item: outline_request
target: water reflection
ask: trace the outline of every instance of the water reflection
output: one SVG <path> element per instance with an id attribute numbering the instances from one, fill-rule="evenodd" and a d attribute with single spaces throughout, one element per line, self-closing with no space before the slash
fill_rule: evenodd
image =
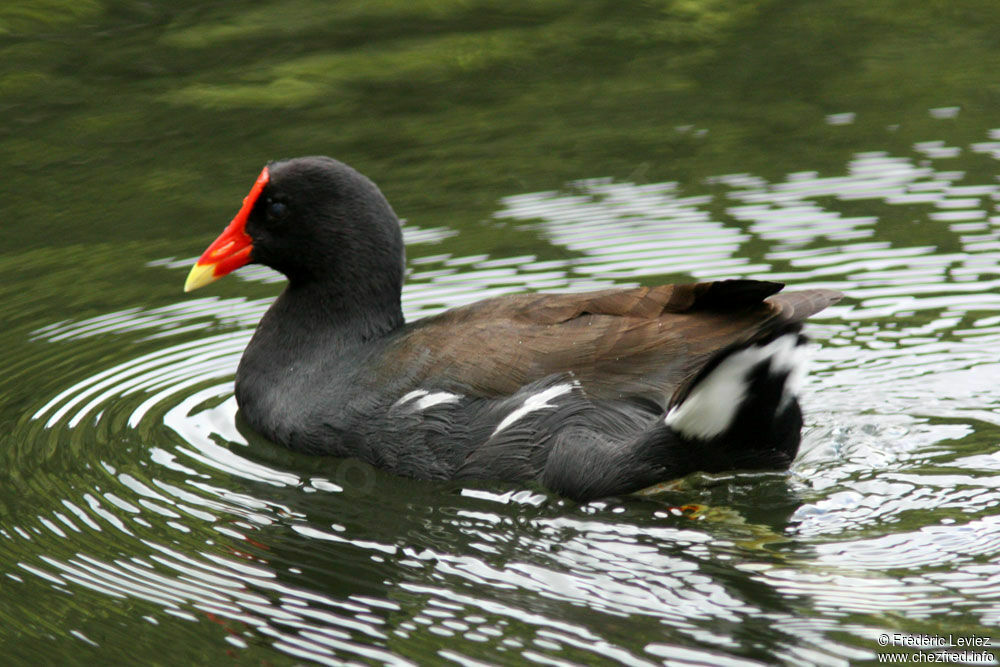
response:
<path id="1" fill-rule="evenodd" d="M 60 443 L 60 455 L 76 457 L 75 474 L 38 489 L 24 481 L 26 503 L 43 496 L 59 500 L 0 523 L 0 550 L 18 565 L 6 577 L 26 590 L 52 589 L 78 605 L 128 601 L 150 625 L 178 622 L 216 624 L 225 643 L 249 656 L 261 645 L 295 659 L 336 664 L 348 659 L 406 665 L 437 658 L 463 663 L 488 654 L 518 661 L 750 664 L 777 660 L 829 664 L 873 657 L 872 637 L 893 618 L 926 619 L 958 613 L 970 627 L 989 628 L 1000 618 L 998 487 L 996 445 L 999 320 L 996 271 L 1000 255 L 997 185 L 966 183 L 961 173 L 936 170 L 934 161 L 951 159 L 955 147 L 925 141 L 913 147 L 927 162 L 880 153 L 858 153 L 837 177 L 801 171 L 775 183 L 746 173 L 709 178 L 704 194 L 686 195 L 676 183 L 636 184 L 593 178 L 566 189 L 504 198 L 493 220 L 539 235 L 563 256 L 460 254 L 449 245 L 450 229 L 404 227 L 412 259 L 403 303 L 410 319 L 497 294 L 527 289 L 576 290 L 673 278 L 709 279 L 746 275 L 846 290 L 850 299 L 818 316 L 810 331 L 821 341 L 805 400 L 809 417 L 802 454 L 790 475 L 692 478 L 650 499 L 607 500 L 580 508 L 535 490 L 489 485 L 424 484 L 394 478 L 356 463 L 298 457 L 241 432 L 230 382 L 239 356 L 269 299 L 202 297 L 153 308 L 132 308 L 38 328 L 30 334 L 41 350 L 87 351 L 92 365 L 50 396 L 40 396 L 18 428 L 27 443 Z M 191 260 L 168 258 L 153 264 L 182 276 Z M 266 285 L 279 278 L 262 269 L 235 274 Z M 104 638 L 85 628 L 71 629 L 82 643 L 100 645 Z M 29 447 L 20 456 L 38 462 L 54 454 Z M 126 342 L 135 355 L 103 357 Z M 21 601 L 13 613 L 45 614 Z"/>
<path id="2" fill-rule="evenodd" d="M 587 276 L 624 279 L 672 273 L 698 275 L 699 269 L 714 277 L 745 275 L 769 270 L 767 265 L 751 264 L 748 259 L 736 256 L 739 248 L 749 237 L 737 228 L 713 220 L 706 208 L 711 201 L 709 196 L 678 197 L 676 183 L 644 185 L 614 183 L 604 178 L 574 183 L 576 194 L 550 192 L 508 197 L 503 200 L 505 208 L 496 214 L 497 219 L 543 220 L 537 227 L 551 242 L 584 255 L 572 264 L 574 272 Z"/>

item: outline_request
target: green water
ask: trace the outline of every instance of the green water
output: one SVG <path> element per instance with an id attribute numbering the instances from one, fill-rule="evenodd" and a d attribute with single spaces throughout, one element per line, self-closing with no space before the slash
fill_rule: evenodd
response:
<path id="1" fill-rule="evenodd" d="M 1000 621 L 1000 398 L 1000 7 L 995 2 L 652 0 L 645 2 L 130 2 L 9 0 L 0 6 L 0 621 L 5 661 L 20 664 L 388 663 L 869 664 L 882 654 L 944 651 L 906 639 L 933 635 L 980 642 L 980 654 Z M 254 436 L 236 417 L 231 380 L 243 346 L 281 282 L 266 270 L 243 271 L 191 296 L 180 293 L 188 265 L 227 223 L 266 160 L 305 154 L 332 154 L 374 178 L 405 222 L 410 269 L 403 305 L 410 319 L 494 294 L 744 276 L 841 289 L 848 298 L 816 318 L 808 331 L 818 345 L 803 402 L 807 413 L 802 452 L 789 474 L 689 478 L 660 496 L 575 505 L 533 489 L 494 484 L 427 484 L 398 479 L 355 463 L 294 456 Z"/>

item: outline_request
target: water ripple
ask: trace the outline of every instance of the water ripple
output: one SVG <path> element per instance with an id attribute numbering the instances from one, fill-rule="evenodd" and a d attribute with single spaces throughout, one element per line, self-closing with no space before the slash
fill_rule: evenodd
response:
<path id="1" fill-rule="evenodd" d="M 7 616 L 73 618 L 89 605 L 128 601 L 132 621 L 143 624 L 196 623 L 216 628 L 222 641 L 251 659 L 270 659 L 262 645 L 292 660 L 417 664 L 429 656 L 472 665 L 486 654 L 500 661 L 749 664 L 775 660 L 822 665 L 872 659 L 876 633 L 900 618 L 927 621 L 956 614 L 977 631 L 1000 622 L 998 401 L 1000 326 L 1000 187 L 936 165 L 969 153 L 995 155 L 998 135 L 966 147 L 934 139 L 913 145 L 913 155 L 859 152 L 834 176 L 803 170 L 775 182 L 749 173 L 711 177 L 691 195 L 678 183 L 637 184 L 590 178 L 559 190 L 503 198 L 493 223 L 543 239 L 533 252 L 461 254 L 450 229 L 403 226 L 411 257 L 403 308 L 410 319 L 490 296 L 529 289 L 578 290 L 667 279 L 763 278 L 845 290 L 849 298 L 813 319 L 808 331 L 820 342 L 804 398 L 807 419 L 802 452 L 789 475 L 694 476 L 645 499 L 608 500 L 579 507 L 538 491 L 497 485 L 428 485 L 387 476 L 357 462 L 295 456 L 245 431 L 237 414 L 231 381 L 242 350 L 270 298 L 197 298 L 53 322 L 26 333 L 42 357 L 17 364 L 77 369 L 64 380 L 53 374 L 50 393 L 30 398 L 25 418 L 14 425 L 9 482 L 21 492 L 1 510 L 0 541 L 9 586 L 24 589 Z M 265 286 L 281 279 L 270 270 L 255 268 L 235 275 Z M 83 645 L 101 644 L 104 636 L 83 625 L 66 629 Z M 150 265 L 182 275 L 193 259 L 165 258 Z"/>

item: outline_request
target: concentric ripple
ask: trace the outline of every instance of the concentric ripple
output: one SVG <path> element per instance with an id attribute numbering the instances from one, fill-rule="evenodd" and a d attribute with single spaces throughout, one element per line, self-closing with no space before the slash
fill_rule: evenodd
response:
<path id="1" fill-rule="evenodd" d="M 125 657 L 106 652 L 130 638 L 197 625 L 209 628 L 238 659 L 269 661 L 275 650 L 293 660 L 410 664 L 436 660 L 654 664 L 841 663 L 873 657 L 873 637 L 897 618 L 920 619 L 932 630 L 939 619 L 958 617 L 971 634 L 988 634 L 1000 619 L 1000 469 L 997 385 L 1000 380 L 1000 188 L 936 166 L 963 150 L 998 159 L 997 132 L 966 148 L 920 141 L 907 156 L 860 152 L 835 176 L 801 171 L 774 183 L 748 173 L 712 177 L 691 195 L 677 183 L 634 184 L 596 178 L 572 184 L 565 191 L 521 194 L 503 199 L 493 222 L 541 236 L 550 247 L 536 255 L 462 255 L 450 249 L 451 229 L 405 226 L 411 273 L 403 296 L 407 317 L 414 318 L 497 294 L 528 289 L 575 290 L 669 279 L 749 276 L 846 291 L 848 299 L 818 316 L 809 331 L 820 342 L 805 400 L 808 415 L 803 450 L 791 474 L 696 477 L 655 498 L 603 501 L 579 507 L 539 492 L 500 485 L 425 484 L 393 478 L 355 462 L 294 456 L 242 429 L 231 380 L 242 350 L 270 298 L 194 298 L 149 308 L 134 307 L 35 328 L 27 338 L 55 368 L 78 367 L 51 394 L 36 397 L 14 434 L 24 444 L 8 477 L 21 498 L 0 514 L 0 546 L 8 585 L 22 590 L 6 616 L 31 620 L 35 640 L 66 632 L 107 661 Z M 235 274 L 256 284 L 280 281 L 273 271 L 255 268 Z M 190 259 L 164 258 L 149 266 L 181 275 Z"/>

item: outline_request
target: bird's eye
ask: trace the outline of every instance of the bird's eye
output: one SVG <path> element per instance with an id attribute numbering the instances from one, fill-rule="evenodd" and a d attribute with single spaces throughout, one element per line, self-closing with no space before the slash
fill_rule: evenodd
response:
<path id="1" fill-rule="evenodd" d="M 283 219 L 288 213 L 288 205 L 280 201 L 268 200 L 266 211 L 269 219 L 276 220 Z"/>

